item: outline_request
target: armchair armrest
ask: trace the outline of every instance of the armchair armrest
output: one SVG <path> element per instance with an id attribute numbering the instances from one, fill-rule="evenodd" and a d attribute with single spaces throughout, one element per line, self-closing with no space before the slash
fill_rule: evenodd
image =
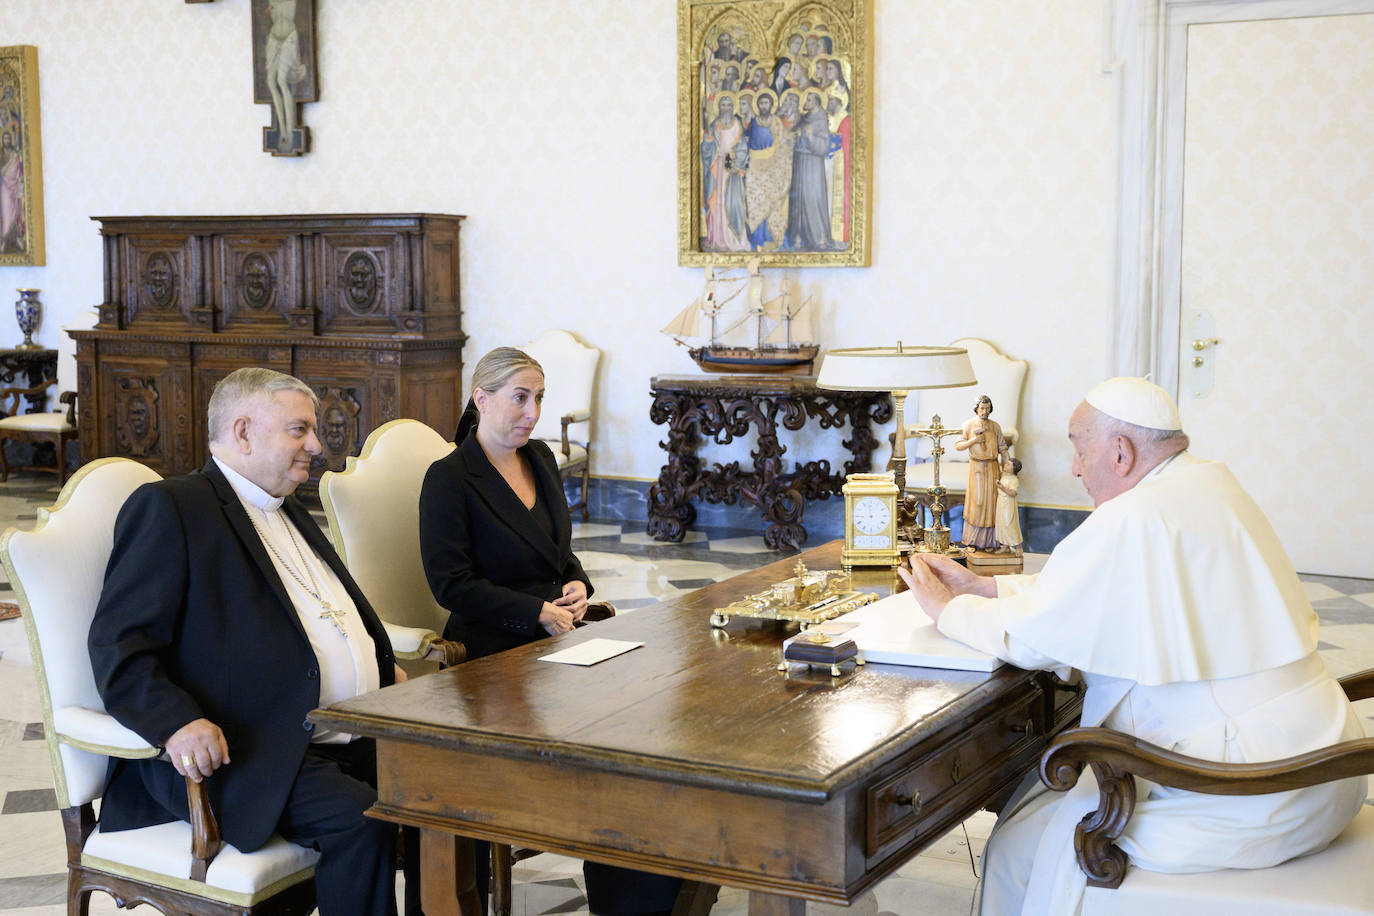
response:
<path id="1" fill-rule="evenodd" d="M 445 640 L 433 631 L 426 628 L 407 627 L 382 621 L 383 626 L 397 658 L 412 660 L 423 659 L 437 661 L 442 667 L 449 667 L 460 663 L 467 658 L 466 648 L 461 642 Z"/>
<path id="2" fill-rule="evenodd" d="M 65 421 L 74 426 L 76 425 L 76 412 L 77 392 L 69 390 L 59 394 L 59 402 L 67 405 Z"/>
<path id="3" fill-rule="evenodd" d="M 63 744 L 92 753 L 129 759 L 144 759 L 157 757 L 161 752 L 159 748 L 149 744 L 139 735 L 121 724 L 106 712 L 79 706 L 59 707 L 53 711 L 53 727 L 56 739 Z"/>
<path id="4" fill-rule="evenodd" d="M 0 388 L 0 415 L 11 416 L 21 413 L 23 406 L 23 399 L 27 397 L 36 397 L 57 384 L 55 379 L 51 379 L 31 387 L 10 387 Z M 71 392 L 73 399 L 75 398 L 75 392 Z"/>
<path id="5" fill-rule="evenodd" d="M 1226 795 L 1260 795 L 1302 788 L 1374 772 L 1374 739 L 1354 740 L 1276 761 L 1245 764 L 1224 764 L 1180 755 L 1134 737 L 1105 728 L 1073 728 L 1053 738 L 1040 763 L 1040 780 L 1050 788 L 1061 792 L 1074 787 L 1084 766 L 1091 764 L 1100 787 L 1098 809 L 1084 817 L 1075 830 L 1075 852 L 1090 886 L 1117 888 L 1126 874 L 1127 856 L 1115 844 L 1128 823 L 1136 803 L 1136 776 L 1160 785 L 1209 794 Z"/>
<path id="6" fill-rule="evenodd" d="M 53 726 L 58 742 L 89 752 L 128 759 L 157 759 L 171 763 L 164 749 L 149 744 L 106 712 L 78 706 L 68 706 L 53 711 Z M 196 782 L 186 777 L 186 787 L 192 834 L 192 880 L 204 882 L 209 866 L 223 846 L 218 826 L 209 802 L 206 781 Z M 69 858 L 74 854 L 79 857 L 79 852 L 94 825 L 94 820 L 77 816 L 68 823 Z M 76 837 L 69 835 L 72 830 L 78 831 Z"/>
<path id="7" fill-rule="evenodd" d="M 1348 698 L 1353 702 L 1374 697 L 1374 669 L 1366 669 L 1366 670 L 1341 678 L 1340 683 Z"/>
<path id="8" fill-rule="evenodd" d="M 590 409 L 583 408 L 566 414 L 560 417 L 561 431 L 561 453 L 566 457 L 570 456 L 570 444 L 568 436 L 568 426 L 575 422 L 584 422 L 590 420 Z"/>

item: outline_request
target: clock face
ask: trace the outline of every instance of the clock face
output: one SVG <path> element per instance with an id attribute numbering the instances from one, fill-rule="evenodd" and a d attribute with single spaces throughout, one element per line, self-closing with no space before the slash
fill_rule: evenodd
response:
<path id="1" fill-rule="evenodd" d="M 876 534 L 887 529 L 891 521 L 891 512 L 886 502 L 880 498 L 869 496 L 861 499 L 854 503 L 853 510 L 853 524 L 856 529 L 865 534 Z"/>

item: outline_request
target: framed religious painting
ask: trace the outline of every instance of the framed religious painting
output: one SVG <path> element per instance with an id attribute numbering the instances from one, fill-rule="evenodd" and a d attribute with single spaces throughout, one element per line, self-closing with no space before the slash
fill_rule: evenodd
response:
<path id="1" fill-rule="evenodd" d="M 764 266 L 866 266 L 870 263 L 872 122 L 872 0 L 678 0 L 678 100 L 679 262 L 684 265 L 742 265 L 757 257 Z"/>
<path id="2" fill-rule="evenodd" d="M 32 46 L 0 47 L 0 265 L 44 265 L 44 229 L 42 199 L 41 151 L 37 49 Z"/>

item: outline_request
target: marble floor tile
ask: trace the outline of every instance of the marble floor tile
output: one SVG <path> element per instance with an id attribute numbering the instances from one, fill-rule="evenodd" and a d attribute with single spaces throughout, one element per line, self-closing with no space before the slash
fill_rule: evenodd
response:
<path id="1" fill-rule="evenodd" d="M 9 814 L 0 817 L 4 827 L 0 829 L 0 878 L 9 879 L 30 875 L 51 874 L 65 871 L 66 856 L 64 835 L 60 816 L 56 811 Z"/>
<path id="2" fill-rule="evenodd" d="M 1313 602 L 1333 598 L 1344 597 L 1343 593 L 1332 587 L 1321 582 L 1305 580 L 1302 584 L 1307 597 Z"/>
<path id="3" fill-rule="evenodd" d="M 645 532 L 628 532 L 621 535 L 620 539 L 623 544 L 633 546 L 664 546 L 664 542 L 657 541 L 650 535 Z M 697 530 L 690 530 L 685 533 L 683 540 L 676 544 L 682 546 L 697 544 L 705 544 L 709 536 L 704 532 Z"/>
<path id="4" fill-rule="evenodd" d="M 761 536 L 721 539 L 712 539 L 709 545 L 709 549 L 714 552 L 768 555 L 770 552 Z"/>
<path id="5" fill-rule="evenodd" d="M 600 524 L 588 522 L 579 522 L 575 521 L 572 526 L 572 540 L 610 536 L 621 536 L 623 529 L 620 524 Z"/>

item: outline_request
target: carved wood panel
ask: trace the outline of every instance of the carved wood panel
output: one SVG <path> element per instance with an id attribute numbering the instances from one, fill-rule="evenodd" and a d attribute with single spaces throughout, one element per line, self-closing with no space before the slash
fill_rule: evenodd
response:
<path id="1" fill-rule="evenodd" d="M 452 430 L 461 411 L 462 335 L 459 306 L 459 216 L 408 214 L 211 217 L 100 217 L 105 287 L 97 328 L 68 332 L 75 342 L 83 406 L 80 436 L 85 459 L 120 454 L 141 459 L 165 475 L 201 467 L 208 456 L 206 410 L 214 383 L 237 367 L 259 364 L 296 375 L 323 397 L 317 421 L 324 451 L 313 470 L 341 469 L 379 423 L 406 415 L 443 430 Z"/>
<path id="2" fill-rule="evenodd" d="M 322 451 L 312 462 L 312 478 L 328 470 L 340 471 L 344 469 L 347 457 L 358 454 L 365 439 L 363 403 L 367 396 L 365 385 L 340 386 L 330 385 L 313 385 L 320 402 L 317 411 L 317 435 Z"/>
<path id="3" fill-rule="evenodd" d="M 339 333 L 401 328 L 408 308 L 411 277 L 410 252 L 402 235 L 350 234 L 322 234 L 316 248 L 317 273 L 320 279 L 321 299 L 320 331 Z M 410 330 L 420 330 L 418 324 Z"/>
<path id="4" fill-rule="evenodd" d="M 295 234 L 250 234 L 228 233 L 217 238 L 215 263 L 221 307 L 221 328 L 225 330 L 262 329 L 278 330 L 292 326 L 290 313 L 301 305 L 301 282 L 299 260 L 299 242 Z"/>
<path id="5" fill-rule="evenodd" d="M 126 307 L 126 321 L 131 326 L 181 328 L 190 323 L 190 310 L 199 304 L 198 287 L 199 269 L 194 238 L 171 236 L 131 236 L 126 239 L 123 295 Z"/>
<path id="6" fill-rule="evenodd" d="M 173 414 L 177 397 L 171 366 L 146 360 L 109 361 L 101 366 L 100 384 L 105 396 L 98 405 L 90 405 L 105 414 L 100 444 L 102 456 L 112 455 L 137 459 L 162 473 L 176 465 L 173 449 L 175 422 Z"/>

